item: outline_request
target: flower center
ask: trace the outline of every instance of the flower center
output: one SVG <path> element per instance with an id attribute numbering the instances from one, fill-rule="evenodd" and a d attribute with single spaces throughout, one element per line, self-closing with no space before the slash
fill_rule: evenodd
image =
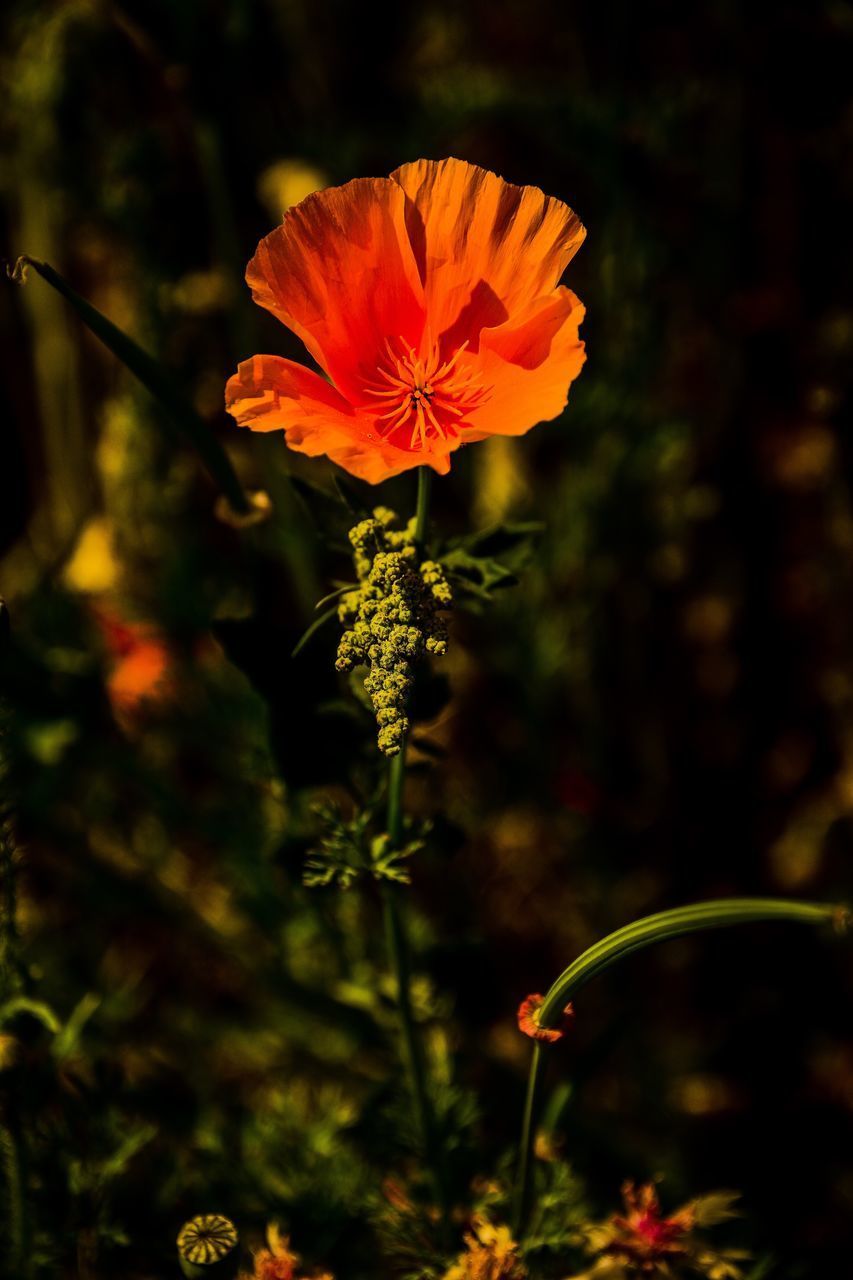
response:
<path id="1" fill-rule="evenodd" d="M 476 385 L 474 373 L 458 368 L 458 362 L 469 343 L 462 344 L 449 360 L 441 361 L 437 344 L 433 343 L 425 355 L 420 355 L 400 337 L 396 344 L 386 340 L 385 354 L 376 369 L 380 382 L 366 384 L 368 407 L 377 413 L 377 425 L 381 435 L 392 440 L 396 446 L 411 449 L 426 449 L 431 439 L 445 440 L 457 434 L 466 414 L 483 402 L 489 393 Z"/>
<path id="2" fill-rule="evenodd" d="M 652 1213 L 645 1213 L 634 1225 L 634 1230 L 652 1246 L 667 1244 L 684 1233 L 684 1229 L 679 1223 L 657 1217 Z"/>

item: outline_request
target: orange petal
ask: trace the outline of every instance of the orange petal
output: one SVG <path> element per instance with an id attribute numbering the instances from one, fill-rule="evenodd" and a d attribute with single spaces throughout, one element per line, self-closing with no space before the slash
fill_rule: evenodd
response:
<path id="1" fill-rule="evenodd" d="M 344 394 L 356 398 L 365 380 L 375 380 L 376 359 L 390 336 L 417 346 L 423 327 L 423 291 L 405 225 L 405 197 L 400 187 L 389 179 L 364 178 L 312 194 L 285 214 L 282 224 L 261 241 L 245 275 L 256 300 L 294 331 Z"/>
<path id="2" fill-rule="evenodd" d="M 297 363 L 275 356 L 254 356 L 241 364 L 226 385 L 226 406 L 239 424 L 257 431 L 283 430 L 289 447 L 310 456 L 325 455 L 356 477 L 375 484 L 412 467 L 426 463 L 444 475 L 449 469 L 449 455 L 400 450 L 377 435 L 373 420 L 356 412 L 337 390 L 317 374 Z"/>
<path id="3" fill-rule="evenodd" d="M 586 235 L 585 229 L 571 209 L 561 201 L 543 194 L 538 188 L 516 186 L 479 167 L 452 158 L 436 162 L 423 160 L 401 166 L 391 176 L 408 195 L 407 223 L 424 284 L 431 333 L 449 348 L 469 339 L 474 351 L 481 328 L 501 325 L 540 296 L 552 290 Z"/>
<path id="4" fill-rule="evenodd" d="M 497 328 L 483 331 L 476 361 L 480 386 L 491 388 L 491 394 L 482 404 L 466 415 L 463 443 L 467 443 L 493 435 L 521 435 L 539 423 L 558 417 L 567 403 L 569 386 L 577 376 L 585 360 L 584 343 L 578 338 L 578 329 L 585 313 L 584 307 L 570 290 L 561 287 L 550 295 L 537 300 L 522 319 Z"/>
<path id="5" fill-rule="evenodd" d="M 550 1028 L 542 1027 L 540 1023 L 540 1014 L 545 999 L 540 993 L 533 993 L 524 999 L 518 1008 L 517 1019 L 519 1028 L 526 1036 L 543 1043 L 555 1043 L 563 1038 L 566 1030 L 574 1017 L 574 1008 L 570 1002 L 565 1008 L 562 1017 L 562 1026 Z"/>

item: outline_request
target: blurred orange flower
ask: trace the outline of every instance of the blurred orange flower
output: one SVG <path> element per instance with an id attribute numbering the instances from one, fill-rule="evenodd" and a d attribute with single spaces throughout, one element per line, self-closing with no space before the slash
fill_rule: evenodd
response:
<path id="1" fill-rule="evenodd" d="M 288 446 L 311 456 L 323 455 L 371 484 L 424 463 L 446 474 L 454 449 L 492 435 L 517 435 L 559 415 L 586 356 L 577 332 L 585 310 L 573 292 L 556 284 L 585 237 L 585 229 L 569 207 L 535 188 L 511 185 L 490 172 L 457 159 L 407 163 L 386 179 L 363 178 L 312 194 L 287 212 L 281 225 L 262 240 L 246 272 L 255 299 L 298 335 L 330 381 L 300 364 L 274 355 L 259 355 L 242 363 L 226 387 L 226 405 L 239 424 L 259 431 L 284 430 Z"/>
<path id="2" fill-rule="evenodd" d="M 296 1255 L 281 1254 L 276 1255 L 268 1250 L 261 1250 L 255 1255 L 254 1262 L 253 1280 L 294 1280 L 297 1259 Z"/>
<path id="3" fill-rule="evenodd" d="M 695 1214 L 691 1206 L 685 1206 L 669 1218 L 663 1216 L 655 1186 L 652 1182 L 638 1187 L 627 1181 L 623 1187 L 625 1214 L 613 1216 L 614 1240 L 610 1247 L 612 1252 L 621 1254 L 630 1260 L 641 1263 L 684 1254 L 683 1239 L 695 1225 Z"/>
<path id="4" fill-rule="evenodd" d="M 162 702 L 170 696 L 173 690 L 173 659 L 165 639 L 155 628 L 142 623 L 128 621 L 102 607 L 93 607 L 92 611 L 102 635 L 111 660 L 111 667 L 107 681 L 108 694 L 114 710 L 118 716 L 132 715 L 144 705 Z"/>
<path id="5" fill-rule="evenodd" d="M 630 1181 L 623 1184 L 624 1213 L 614 1215 L 603 1223 L 588 1223 L 580 1230 L 584 1247 L 595 1258 L 592 1267 L 568 1280 L 629 1280 L 641 1276 L 654 1280 L 666 1280 L 686 1270 L 712 1280 L 742 1280 L 743 1272 L 739 1264 L 749 1258 L 742 1250 L 718 1251 L 708 1246 L 698 1232 L 737 1216 L 733 1206 L 738 1194 L 728 1191 L 714 1192 L 694 1199 L 669 1216 L 663 1214 L 655 1185 L 650 1182 L 638 1187 Z"/>
<path id="6" fill-rule="evenodd" d="M 254 1254 L 252 1275 L 242 1274 L 240 1280 L 301 1280 L 297 1275 L 300 1260 L 299 1256 L 291 1250 L 289 1237 L 281 1234 L 276 1224 L 270 1224 L 267 1230 L 267 1248 L 262 1249 Z M 313 1275 L 313 1280 L 333 1280 L 332 1276 L 327 1273 Z"/>
<path id="7" fill-rule="evenodd" d="M 545 999 L 540 993 L 533 993 L 524 999 L 518 1008 L 517 1017 L 519 1029 L 530 1038 L 545 1043 L 554 1043 L 563 1038 L 566 1028 L 574 1017 L 574 1009 L 571 1003 L 565 1007 L 562 1017 L 562 1026 L 558 1028 L 545 1028 L 540 1025 L 540 1014 Z"/>

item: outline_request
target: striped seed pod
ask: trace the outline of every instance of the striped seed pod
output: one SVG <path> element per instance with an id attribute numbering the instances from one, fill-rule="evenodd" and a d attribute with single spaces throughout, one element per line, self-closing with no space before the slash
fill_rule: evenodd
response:
<path id="1" fill-rule="evenodd" d="M 195 1217 L 184 1224 L 177 1237 L 178 1256 L 183 1275 L 191 1280 L 215 1280 L 236 1275 L 239 1263 L 238 1233 L 233 1223 L 227 1218 L 218 1214 L 203 1214 Z"/>

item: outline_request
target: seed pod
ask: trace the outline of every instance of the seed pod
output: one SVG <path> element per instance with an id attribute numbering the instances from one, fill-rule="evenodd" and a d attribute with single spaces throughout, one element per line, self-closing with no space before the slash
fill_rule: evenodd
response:
<path id="1" fill-rule="evenodd" d="M 177 1238 L 178 1255 L 182 1273 L 190 1280 L 217 1280 L 236 1276 L 239 1262 L 238 1233 L 233 1223 L 224 1216 L 216 1214 L 205 1214 L 194 1217 L 181 1228 Z"/>

